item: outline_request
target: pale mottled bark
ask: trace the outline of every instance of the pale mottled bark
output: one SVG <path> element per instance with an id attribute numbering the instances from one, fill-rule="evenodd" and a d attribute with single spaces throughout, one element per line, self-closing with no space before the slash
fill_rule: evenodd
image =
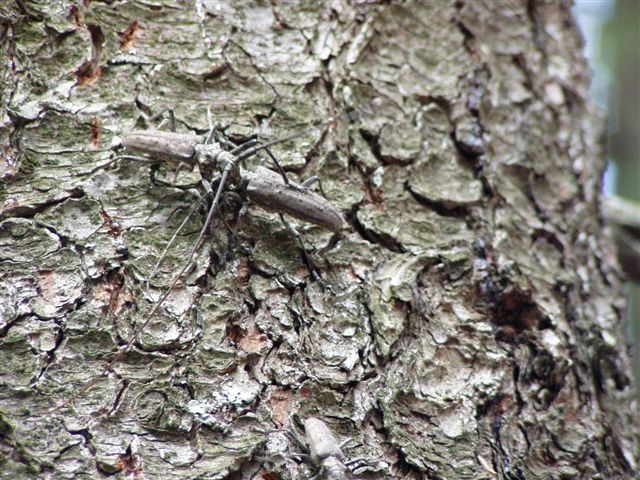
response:
<path id="1" fill-rule="evenodd" d="M 297 425 L 311 415 L 322 419 L 337 436 L 355 439 L 349 454 L 371 460 L 363 478 L 633 478 L 638 458 L 618 270 L 600 219 L 601 121 L 587 99 L 587 70 L 567 5 L 515 2 L 272 2 L 144 2 L 15 4 L 3 7 L 2 135 L 1 311 L 1 467 L 4 477 L 97 478 L 127 468 L 126 460 L 141 460 L 144 478 L 305 478 L 316 471 L 309 463 L 291 457 L 299 448 L 284 434 L 263 431 Z M 82 392 L 81 387 L 97 377 L 140 322 L 179 267 L 203 219 L 199 214 L 172 248 L 147 292 L 145 282 L 167 241 L 196 196 L 181 187 L 197 180 L 197 173 L 180 174 L 174 188 L 151 184 L 146 165 L 124 162 L 104 170 L 117 139 L 167 107 L 175 107 L 180 131 L 207 131 L 207 111 L 237 139 L 256 131 L 269 140 L 317 124 L 302 140 L 273 149 L 295 178 L 319 175 L 328 198 L 345 213 L 351 229 L 328 251 L 331 232 L 297 222 L 324 283 L 312 282 L 295 239 L 273 214 L 251 206 L 240 224 L 235 245 L 221 221 L 216 226 L 213 241 L 202 247 L 186 280 L 111 373 Z M 231 224 L 239 202 L 228 194 L 223 211 Z M 135 438 L 137 458 L 126 457 Z"/>

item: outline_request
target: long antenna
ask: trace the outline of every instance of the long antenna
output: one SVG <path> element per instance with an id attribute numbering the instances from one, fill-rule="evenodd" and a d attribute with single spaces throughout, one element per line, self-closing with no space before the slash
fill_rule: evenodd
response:
<path id="1" fill-rule="evenodd" d="M 127 343 L 108 364 L 103 370 L 100 375 L 96 377 L 84 386 L 72 397 L 71 402 L 79 394 L 84 392 L 110 371 L 113 366 L 128 350 L 134 343 L 178 283 L 187 270 L 211 223 L 219 202 L 220 197 L 230 172 L 238 162 L 250 157 L 259 151 L 267 148 L 276 144 L 283 143 L 300 137 L 306 130 L 306 129 L 283 138 L 277 139 L 262 145 L 252 147 L 248 149 L 246 144 L 242 144 L 229 152 L 226 165 L 223 170 L 218 187 L 205 221 L 196 241 L 188 255 L 186 260 L 168 288 L 156 303 L 145 319 L 141 326 L 137 328 Z M 250 141 L 252 145 L 256 142 L 253 140 Z"/>

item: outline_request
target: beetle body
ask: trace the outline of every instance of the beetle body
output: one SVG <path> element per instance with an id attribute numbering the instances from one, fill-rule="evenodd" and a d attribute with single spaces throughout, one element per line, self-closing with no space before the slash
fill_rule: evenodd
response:
<path id="1" fill-rule="evenodd" d="M 309 446 L 310 455 L 312 460 L 320 469 L 320 475 L 329 480 L 346 480 L 348 470 L 345 464 L 345 457 L 340 447 L 332 433 L 329 429 L 321 420 L 311 417 L 304 420 L 305 431 Z"/>
<path id="2" fill-rule="evenodd" d="M 327 200 L 309 189 L 293 182 L 285 183 L 282 176 L 267 168 L 259 167 L 254 171 L 239 169 L 240 183 L 248 198 L 261 207 L 277 212 L 286 214 L 333 232 L 339 232 L 345 225 L 343 217 L 339 210 Z M 218 164 L 231 162 L 235 164 L 238 158 L 233 156 L 216 143 L 205 144 L 203 137 L 196 135 L 157 131 L 134 131 L 123 139 L 124 146 L 130 151 L 173 164 L 185 163 L 191 166 L 198 165 L 202 178 L 210 181 Z"/>

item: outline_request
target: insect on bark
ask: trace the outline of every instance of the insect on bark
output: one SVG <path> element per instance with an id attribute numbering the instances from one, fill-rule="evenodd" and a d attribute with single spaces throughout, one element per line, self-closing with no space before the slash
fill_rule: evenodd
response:
<path id="1" fill-rule="evenodd" d="M 149 131 L 134 132 L 123 139 L 124 146 L 130 151 L 175 164 L 185 163 L 191 166 L 198 165 L 204 181 L 213 181 L 209 178 L 220 162 L 224 164 L 222 175 L 216 196 L 222 191 L 229 175 L 239 162 L 270 146 L 297 138 L 297 134 L 262 145 L 243 144 L 227 152 L 220 143 L 205 143 L 200 136 L 171 132 Z M 344 220 L 340 211 L 327 200 L 304 186 L 291 181 L 267 168 L 259 167 L 253 172 L 239 168 L 240 189 L 245 192 L 249 199 L 259 206 L 281 213 L 285 213 L 303 221 L 309 222 L 336 233 L 344 227 Z M 218 204 L 216 197 L 210 210 Z"/>
<path id="2" fill-rule="evenodd" d="M 364 467 L 371 466 L 372 462 L 359 457 L 347 459 L 342 450 L 344 446 L 350 443 L 351 438 L 339 443 L 327 425 L 322 421 L 313 417 L 307 417 L 303 423 L 305 431 L 306 443 L 295 430 L 281 429 L 268 431 L 258 430 L 262 433 L 273 433 L 282 432 L 287 434 L 305 453 L 290 455 L 300 460 L 310 460 L 318 473 L 308 480 L 345 480 L 350 478 L 350 473 Z"/>
<path id="3" fill-rule="evenodd" d="M 153 163 L 161 161 L 176 165 L 183 164 L 198 166 L 206 192 L 212 192 L 213 186 L 218 185 L 203 226 L 182 267 L 173 279 L 170 285 L 154 306 L 141 325 L 133 334 L 127 343 L 107 366 L 100 376 L 104 376 L 119 359 L 131 346 L 153 317 L 187 270 L 211 223 L 227 180 L 231 178 L 237 183 L 238 191 L 243 192 L 255 204 L 280 213 L 284 213 L 336 233 L 345 228 L 345 221 L 339 210 L 327 200 L 309 189 L 305 185 L 289 181 L 276 159 L 272 157 L 281 175 L 261 166 L 252 172 L 238 166 L 242 161 L 273 145 L 289 141 L 301 136 L 304 131 L 259 146 L 254 138 L 238 146 L 220 135 L 215 142 L 208 142 L 215 134 L 213 128 L 207 139 L 197 135 L 152 130 L 133 132 L 123 139 L 123 144 L 128 151 L 145 156 L 141 157 L 127 155 L 119 158 L 140 160 Z M 90 382 L 82 391 L 94 383 Z"/>
<path id="4" fill-rule="evenodd" d="M 320 469 L 317 477 L 328 480 L 346 480 L 348 469 L 345 463 L 345 456 L 332 433 L 326 425 L 320 420 L 316 418 L 310 417 L 304 420 L 305 431 L 308 443 L 311 460 Z"/>

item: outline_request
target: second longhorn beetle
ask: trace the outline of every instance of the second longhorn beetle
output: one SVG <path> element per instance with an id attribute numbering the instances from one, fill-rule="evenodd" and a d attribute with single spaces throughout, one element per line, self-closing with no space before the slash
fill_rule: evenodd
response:
<path id="1" fill-rule="evenodd" d="M 304 425 L 311 459 L 318 468 L 319 472 L 315 478 L 324 478 L 328 480 L 345 480 L 347 476 L 348 467 L 360 462 L 360 459 L 354 459 L 347 462 L 342 449 L 349 441 L 338 444 L 334 436 L 325 423 L 318 419 L 313 417 L 305 418 Z"/>
<path id="2" fill-rule="evenodd" d="M 306 440 L 301 439 L 295 431 L 287 429 L 272 430 L 262 433 L 270 433 L 283 432 L 289 435 L 305 453 L 292 455 L 301 459 L 309 459 L 318 473 L 308 480 L 320 479 L 325 480 L 345 480 L 349 477 L 349 473 L 366 466 L 371 463 L 361 458 L 347 458 L 341 449 L 351 442 L 351 438 L 339 443 L 327 425 L 320 419 L 313 417 L 307 417 L 303 422 Z"/>
<path id="3" fill-rule="evenodd" d="M 298 184 L 289 180 L 276 159 L 269 153 L 280 173 L 260 166 L 253 172 L 244 169 L 240 165 L 244 160 L 273 145 L 293 140 L 303 135 L 304 131 L 260 145 L 254 137 L 238 146 L 220 134 L 216 128 L 211 127 L 206 139 L 199 135 L 153 130 L 132 132 L 122 140 L 127 150 L 145 157 L 126 155 L 115 159 L 131 159 L 154 163 L 162 161 L 176 165 L 183 164 L 199 168 L 204 186 L 208 193 L 213 193 L 213 185 L 218 184 L 202 228 L 182 267 L 140 326 L 135 331 L 127 343 L 94 381 L 105 375 L 118 360 L 133 344 L 185 273 L 209 228 L 219 204 L 221 194 L 229 177 L 233 177 L 249 199 L 257 205 L 281 214 L 285 213 L 298 219 L 314 224 L 337 234 L 346 226 L 345 221 L 339 210 L 323 197 L 308 189 L 307 184 Z M 95 383 L 90 382 L 81 391 Z"/>

